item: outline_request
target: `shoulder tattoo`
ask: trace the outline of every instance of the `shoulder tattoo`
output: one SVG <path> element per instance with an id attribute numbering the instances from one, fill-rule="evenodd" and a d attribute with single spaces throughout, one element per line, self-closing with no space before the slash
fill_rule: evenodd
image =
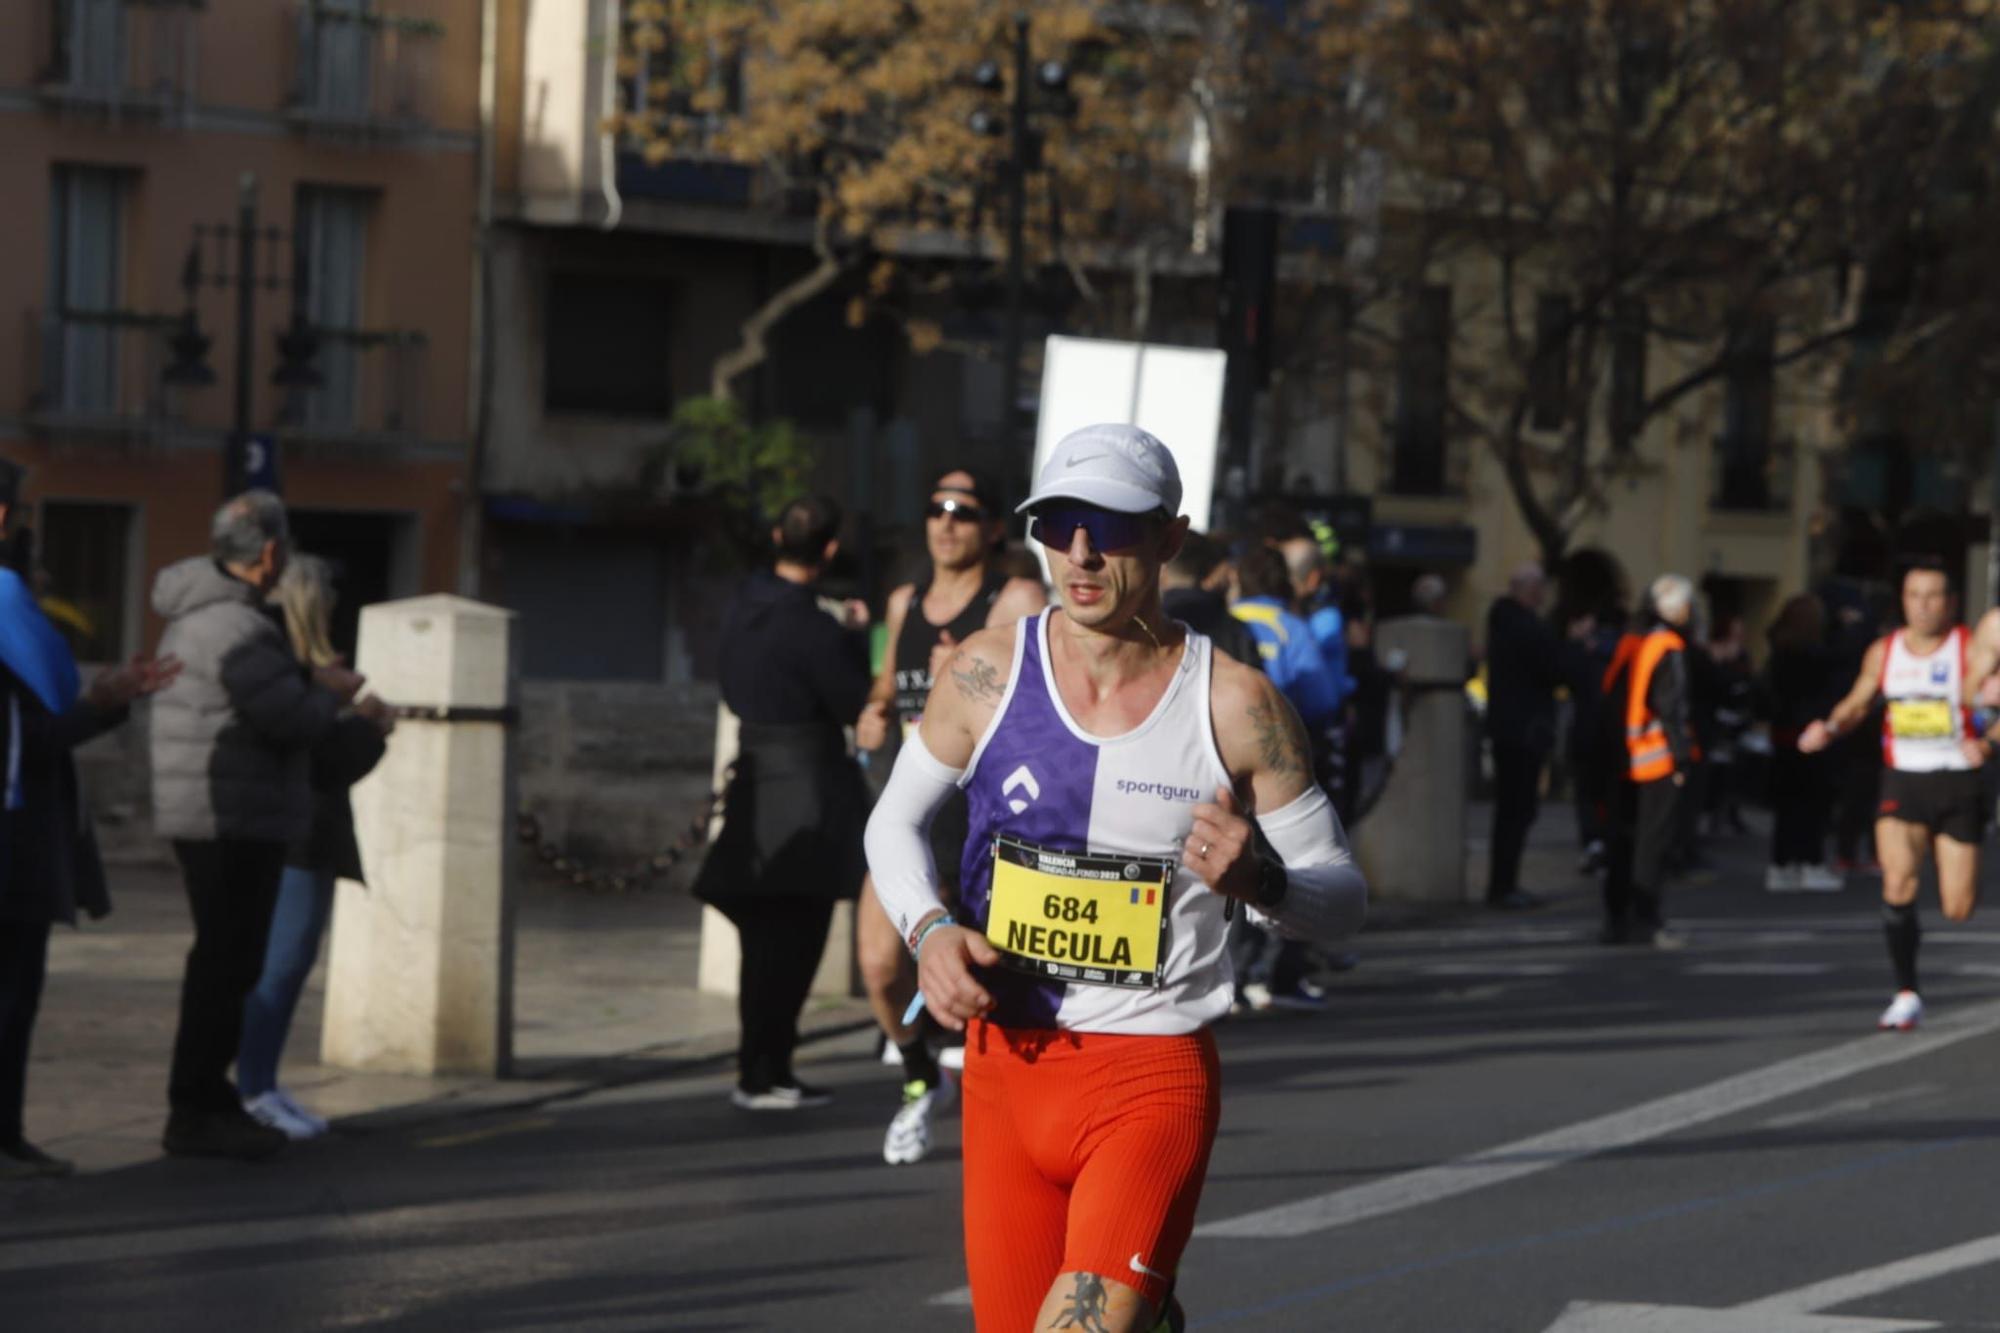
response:
<path id="1" fill-rule="evenodd" d="M 1248 715 L 1263 766 L 1276 776 L 1309 777 L 1312 770 L 1302 726 L 1290 709 L 1269 691 L 1264 696 L 1251 704 Z"/>
<path id="2" fill-rule="evenodd" d="M 990 661 L 969 655 L 962 651 L 954 655 L 947 668 L 958 691 L 968 699 L 979 703 L 998 704 L 1005 695 L 1005 684 L 996 668 Z"/>

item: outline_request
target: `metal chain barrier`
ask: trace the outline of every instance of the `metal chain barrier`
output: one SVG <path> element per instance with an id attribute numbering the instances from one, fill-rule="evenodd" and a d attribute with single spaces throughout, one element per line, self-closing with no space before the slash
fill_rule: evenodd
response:
<path id="1" fill-rule="evenodd" d="M 617 894 L 650 891 L 660 888 L 689 851 L 707 845 L 709 827 L 723 803 L 723 793 L 734 774 L 733 764 L 724 774 L 721 786 L 707 795 L 673 841 L 653 855 L 621 867 L 597 867 L 568 852 L 545 835 L 539 818 L 523 806 L 516 814 L 516 837 L 533 848 L 541 863 L 561 877 L 564 887 L 584 892 Z"/>

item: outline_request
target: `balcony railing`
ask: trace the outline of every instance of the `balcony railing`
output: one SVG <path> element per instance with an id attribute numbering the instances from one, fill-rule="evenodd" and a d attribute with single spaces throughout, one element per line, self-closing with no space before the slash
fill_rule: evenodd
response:
<path id="1" fill-rule="evenodd" d="M 160 426 L 172 419 L 171 391 L 163 382 L 172 318 L 129 311 L 29 312 L 26 416 L 39 427 L 124 434 Z"/>
<path id="2" fill-rule="evenodd" d="M 422 434 L 422 388 L 428 340 L 422 332 L 407 330 L 318 329 L 318 349 L 313 363 L 322 381 L 319 388 L 295 391 L 286 407 L 287 429 L 295 436 L 311 438 L 410 438 Z"/>
<path id="3" fill-rule="evenodd" d="M 40 44 L 46 59 L 38 84 L 42 98 L 68 106 L 101 110 L 105 113 L 171 117 L 187 112 L 195 93 L 200 0 L 45 0 L 36 10 L 43 28 Z"/>
<path id="4" fill-rule="evenodd" d="M 1794 478 L 1794 443 L 1788 439 L 1733 439 L 1727 436 L 1716 437 L 1711 458 L 1712 489 L 1710 507 L 1717 512 L 1778 513 L 1790 510 Z"/>
<path id="5" fill-rule="evenodd" d="M 443 30 L 435 23 L 362 10 L 357 0 L 310 0 L 291 11 L 292 37 L 286 45 L 290 60 L 288 113 L 295 123 L 308 128 L 374 135 L 410 133 L 427 127 L 432 117 L 431 91 L 437 79 L 436 47 Z"/>

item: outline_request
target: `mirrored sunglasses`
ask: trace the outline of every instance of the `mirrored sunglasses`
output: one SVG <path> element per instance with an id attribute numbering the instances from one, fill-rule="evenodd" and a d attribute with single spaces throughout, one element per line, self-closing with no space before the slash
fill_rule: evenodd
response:
<path id="1" fill-rule="evenodd" d="M 1070 549 L 1079 528 L 1088 534 L 1091 549 L 1102 554 L 1130 549 L 1143 543 L 1152 531 L 1151 515 L 1120 512 L 1083 505 L 1055 506 L 1039 509 L 1030 516 L 1029 533 L 1052 550 Z"/>

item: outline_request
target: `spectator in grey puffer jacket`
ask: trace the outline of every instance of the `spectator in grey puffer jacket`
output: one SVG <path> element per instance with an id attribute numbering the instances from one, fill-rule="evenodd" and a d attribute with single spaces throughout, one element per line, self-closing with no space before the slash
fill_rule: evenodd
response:
<path id="1" fill-rule="evenodd" d="M 163 1142 L 170 1154 L 259 1157 L 282 1148 L 286 1138 L 245 1115 L 227 1071 L 237 1052 L 245 997 L 258 980 L 287 844 L 308 832 L 312 807 L 307 757 L 363 683 L 360 676 L 336 667 L 304 668 L 294 656 L 280 621 L 264 600 L 285 567 L 289 534 L 282 502 L 270 492 L 251 491 L 225 502 L 212 521 L 212 555 L 185 560 L 160 571 L 153 590 L 153 609 L 169 622 L 160 649 L 185 663 L 182 677 L 154 700 L 151 748 L 156 829 L 173 842 L 188 894 L 196 934 L 184 977 L 169 1091 L 170 1113 Z"/>

